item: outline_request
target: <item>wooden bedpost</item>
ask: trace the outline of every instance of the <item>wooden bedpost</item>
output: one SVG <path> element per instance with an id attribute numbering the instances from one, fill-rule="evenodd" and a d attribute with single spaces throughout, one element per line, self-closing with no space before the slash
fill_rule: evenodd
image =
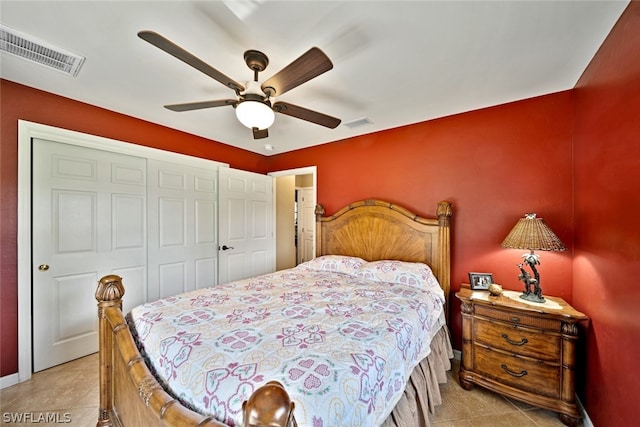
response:
<path id="1" fill-rule="evenodd" d="M 99 419 L 98 417 L 97 427 L 111 427 L 113 424 L 111 418 L 111 414 L 113 407 L 113 390 L 112 386 L 113 370 L 113 335 L 109 323 L 104 314 L 105 309 L 109 307 L 114 307 L 122 308 L 122 298 L 125 293 L 121 277 L 114 275 L 108 275 L 101 279 L 96 290 L 95 297 L 98 302 L 99 336 L 99 376 L 100 398 Z"/>
<path id="2" fill-rule="evenodd" d="M 318 204 L 315 208 L 316 223 L 315 238 L 316 243 L 315 254 L 316 257 L 323 255 L 321 249 L 322 243 L 322 237 L 321 239 L 322 231 L 322 225 L 321 220 L 325 213 L 325 209 L 322 204 Z"/>
<path id="3" fill-rule="evenodd" d="M 453 213 L 451 203 L 447 201 L 442 201 L 438 203 L 436 214 L 438 219 L 439 233 L 438 241 L 440 256 L 436 258 L 440 261 L 438 269 L 440 275 L 439 282 L 445 294 L 446 307 L 445 305 L 445 313 L 447 324 L 449 323 L 450 280 L 451 262 L 450 227 L 451 220 Z"/>

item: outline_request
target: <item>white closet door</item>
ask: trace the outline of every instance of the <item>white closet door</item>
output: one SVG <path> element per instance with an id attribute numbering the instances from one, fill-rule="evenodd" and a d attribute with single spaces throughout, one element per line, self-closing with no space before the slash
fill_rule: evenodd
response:
<path id="1" fill-rule="evenodd" d="M 220 247 L 219 256 L 219 282 L 224 283 L 275 271 L 275 247 L 273 209 L 273 177 L 224 167 L 219 169 L 219 218 Z"/>
<path id="2" fill-rule="evenodd" d="M 32 192 L 33 202 L 32 218 L 33 316 L 33 352 L 34 372 L 98 351 L 95 291 L 100 276 L 113 273 L 120 275 L 126 285 L 126 305 L 130 307 L 145 301 L 146 265 L 146 159 L 44 140 L 33 140 Z"/>
<path id="3" fill-rule="evenodd" d="M 208 169 L 149 159 L 148 164 L 148 209 L 149 213 L 148 286 L 148 296 L 150 301 L 190 290 L 211 286 L 217 284 L 217 246 L 218 242 L 217 227 L 217 169 Z"/>

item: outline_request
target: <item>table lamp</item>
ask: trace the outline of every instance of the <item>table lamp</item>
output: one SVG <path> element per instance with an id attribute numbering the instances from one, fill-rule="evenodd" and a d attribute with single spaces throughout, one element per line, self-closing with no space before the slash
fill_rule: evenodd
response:
<path id="1" fill-rule="evenodd" d="M 535 213 L 527 213 L 524 218 L 520 218 L 514 227 L 501 244 L 503 248 L 526 249 L 530 251 L 522 256 L 524 263 L 517 264 L 521 273 L 518 277 L 524 284 L 525 290 L 520 296 L 522 299 L 533 302 L 541 303 L 545 302 L 542 292 L 539 273 L 535 265 L 540 265 L 540 259 L 539 255 L 535 254 L 533 250 L 552 251 L 564 251 L 567 249 L 550 228 L 546 225 L 542 218 L 537 218 Z M 531 269 L 533 276 L 524 268 L 525 264 Z"/>

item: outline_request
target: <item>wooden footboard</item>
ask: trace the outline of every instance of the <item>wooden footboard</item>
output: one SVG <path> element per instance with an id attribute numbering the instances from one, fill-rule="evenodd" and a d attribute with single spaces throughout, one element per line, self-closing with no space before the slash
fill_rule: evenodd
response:
<path id="1" fill-rule="evenodd" d="M 144 363 L 143 359 L 136 346 L 121 309 L 124 290 L 120 276 L 108 275 L 100 280 L 95 296 L 98 303 L 99 333 L 99 365 L 100 407 L 97 427 L 113 426 L 117 427 L 146 426 L 150 427 L 161 426 L 225 427 L 226 425 L 187 409 L 165 392 Z"/>
<path id="2" fill-rule="evenodd" d="M 99 331 L 99 372 L 100 406 L 97 427 L 136 427 L 140 426 L 151 427 L 171 426 L 190 427 L 229 427 L 211 418 L 187 409 L 178 401 L 166 393 L 149 370 L 137 348 L 122 312 L 122 298 L 124 294 L 124 287 L 120 277 L 116 275 L 107 275 L 100 280 L 95 295 L 98 305 Z M 270 382 L 255 391 L 243 405 L 243 413 L 250 426 L 257 421 L 261 425 L 292 427 L 296 426 L 293 410 L 295 406 L 282 386 L 276 382 Z"/>

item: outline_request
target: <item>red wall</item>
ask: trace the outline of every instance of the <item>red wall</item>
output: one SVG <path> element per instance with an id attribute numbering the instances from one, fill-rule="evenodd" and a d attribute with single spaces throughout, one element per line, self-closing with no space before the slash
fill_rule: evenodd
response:
<path id="1" fill-rule="evenodd" d="M 457 292 L 461 282 L 467 282 L 468 271 L 492 272 L 495 280 L 507 289 L 519 289 L 517 264 L 523 251 L 503 249 L 499 246 L 517 220 L 527 212 L 535 212 L 544 218 L 568 248 L 569 252 L 542 254 L 541 275 L 544 292 L 571 300 L 572 284 L 571 252 L 572 244 L 572 96 L 570 91 L 485 109 L 278 155 L 271 159 L 270 170 L 280 170 L 317 164 L 318 202 L 324 204 L 329 215 L 353 201 L 368 198 L 376 198 L 398 203 L 423 216 L 433 216 L 438 200 L 452 201 L 454 211 L 453 228 L 452 289 Z M 451 322 L 455 348 L 460 348 L 460 321 L 459 302 L 453 300 Z"/>
<path id="2" fill-rule="evenodd" d="M 640 70 L 640 3 L 633 0 L 573 90 L 480 110 L 266 158 L 1 80 L 0 226 L 2 230 L 0 284 L 1 376 L 17 372 L 16 300 L 17 118 L 228 162 L 238 168 L 262 172 L 314 165 L 318 166 L 318 198 L 331 214 L 351 201 L 376 197 L 401 204 L 421 215 L 432 215 L 438 200 L 447 199 L 454 204 L 452 286 L 455 291 L 470 270 L 492 272 L 496 281 L 511 289 L 519 289 L 515 264 L 520 260 L 521 251 L 500 249 L 500 243 L 520 215 L 533 210 L 543 217 L 570 250 L 564 253 L 543 253 L 540 268 L 544 293 L 563 297 L 590 317 L 584 349 L 578 355 L 587 367 L 578 371 L 580 396 L 594 425 L 601 427 L 633 425 L 640 388 L 635 368 L 640 349 L 640 285 L 640 228 L 637 220 L 640 209 Z M 460 307 L 454 300 L 451 322 L 455 348 L 460 348 Z"/>
<path id="3" fill-rule="evenodd" d="M 0 295 L 2 311 L 2 376 L 17 371 L 17 325 L 16 232 L 17 118 L 23 119 L 107 137 L 228 162 L 234 167 L 261 172 L 318 165 L 318 198 L 330 214 L 352 201 L 367 198 L 378 198 L 398 203 L 424 216 L 433 216 L 437 201 L 447 199 L 454 204 L 452 289 L 457 290 L 469 271 L 493 272 L 494 279 L 508 289 L 519 289 L 516 264 L 520 259 L 521 251 L 501 249 L 500 243 L 513 225 L 527 211 L 542 215 L 571 250 L 572 220 L 571 211 L 571 92 L 564 92 L 381 132 L 267 158 L 5 81 L 2 81 L 2 245 L 2 265 Z M 569 253 L 543 254 L 541 269 L 544 292 L 571 300 L 571 257 Z M 455 346 L 459 349 L 460 329 L 459 305 L 452 303 L 452 326 Z"/>
<path id="4" fill-rule="evenodd" d="M 640 219 L 640 2 L 633 1 L 629 6 L 578 82 L 575 91 L 574 137 L 575 141 L 575 215 L 574 304 L 591 318 L 587 344 L 587 384 L 583 401 L 594 426 L 626 426 L 637 425 L 640 384 L 637 366 L 640 355 Z"/>
<path id="5" fill-rule="evenodd" d="M 0 377 L 18 372 L 17 349 L 17 146 L 17 122 L 21 119 L 165 150 L 229 163 L 231 167 L 263 173 L 267 172 L 267 157 L 181 132 L 40 91 L 0 79 L 0 110 L 1 114 L 0 131 L 0 227 L 1 234 L 0 251 Z"/>

